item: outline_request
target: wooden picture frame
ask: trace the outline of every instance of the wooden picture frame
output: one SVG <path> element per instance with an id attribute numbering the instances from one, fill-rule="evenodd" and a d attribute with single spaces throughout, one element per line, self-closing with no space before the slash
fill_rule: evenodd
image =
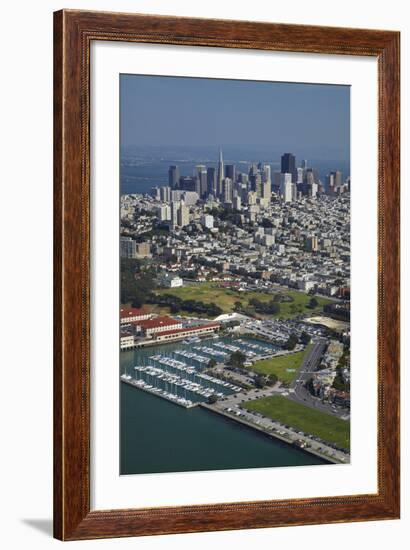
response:
<path id="1" fill-rule="evenodd" d="M 54 537 L 69 540 L 299 525 L 389 519 L 399 518 L 400 503 L 399 480 L 399 150 L 399 33 L 388 31 L 168 17 L 145 15 L 64 10 L 54 13 L 54 379 Z M 93 40 L 136 42 L 365 56 L 377 57 L 378 67 L 379 154 L 378 168 L 378 493 L 333 497 L 138 509 L 90 510 L 90 172 L 89 123 L 90 46 Z"/>

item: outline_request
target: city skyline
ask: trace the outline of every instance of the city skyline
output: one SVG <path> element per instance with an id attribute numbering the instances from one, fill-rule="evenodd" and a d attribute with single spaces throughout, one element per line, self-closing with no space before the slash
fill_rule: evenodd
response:
<path id="1" fill-rule="evenodd" d="M 156 77 L 121 77 L 120 257 L 121 275 L 119 345 L 121 352 L 121 474 L 128 474 L 350 463 L 350 240 L 349 91 L 347 87 Z M 129 140 L 138 142 L 127 148 Z"/>
<path id="2" fill-rule="evenodd" d="M 295 154 L 328 160 L 350 160 L 350 86 L 289 83 L 137 75 L 121 75 L 120 84 L 121 106 L 121 148 L 134 147 L 210 148 L 212 144 L 217 144 L 226 149 L 235 148 L 246 150 L 270 149 L 273 155 L 279 151 L 292 150 Z"/>

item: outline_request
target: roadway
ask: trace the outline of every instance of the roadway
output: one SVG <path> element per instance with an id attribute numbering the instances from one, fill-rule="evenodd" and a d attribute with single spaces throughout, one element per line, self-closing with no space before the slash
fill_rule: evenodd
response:
<path id="1" fill-rule="evenodd" d="M 289 393 L 286 397 L 314 409 L 345 419 L 349 418 L 349 414 L 345 410 L 329 403 L 323 403 L 319 398 L 312 396 L 305 386 L 306 383 L 312 376 L 316 372 L 327 345 L 326 339 L 320 338 L 313 342 L 313 346 L 305 356 L 297 376 L 289 389 Z"/>

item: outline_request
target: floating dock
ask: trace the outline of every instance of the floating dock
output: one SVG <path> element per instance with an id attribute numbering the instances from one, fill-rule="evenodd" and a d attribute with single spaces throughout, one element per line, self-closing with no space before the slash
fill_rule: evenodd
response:
<path id="1" fill-rule="evenodd" d="M 169 392 L 166 392 L 160 388 L 156 388 L 148 384 L 141 380 L 137 380 L 131 377 L 123 374 L 120 378 L 122 382 L 151 394 L 162 398 L 166 400 L 182 407 L 188 409 L 198 406 L 200 402 L 195 402 L 181 398 Z"/>

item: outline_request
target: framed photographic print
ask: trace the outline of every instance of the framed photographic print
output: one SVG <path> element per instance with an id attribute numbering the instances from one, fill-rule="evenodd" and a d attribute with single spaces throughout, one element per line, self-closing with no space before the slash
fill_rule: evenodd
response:
<path id="1" fill-rule="evenodd" d="M 399 518 L 399 32 L 63 10 L 55 13 L 54 91 L 55 219 L 54 533 L 57 538 L 67 540 Z"/>

